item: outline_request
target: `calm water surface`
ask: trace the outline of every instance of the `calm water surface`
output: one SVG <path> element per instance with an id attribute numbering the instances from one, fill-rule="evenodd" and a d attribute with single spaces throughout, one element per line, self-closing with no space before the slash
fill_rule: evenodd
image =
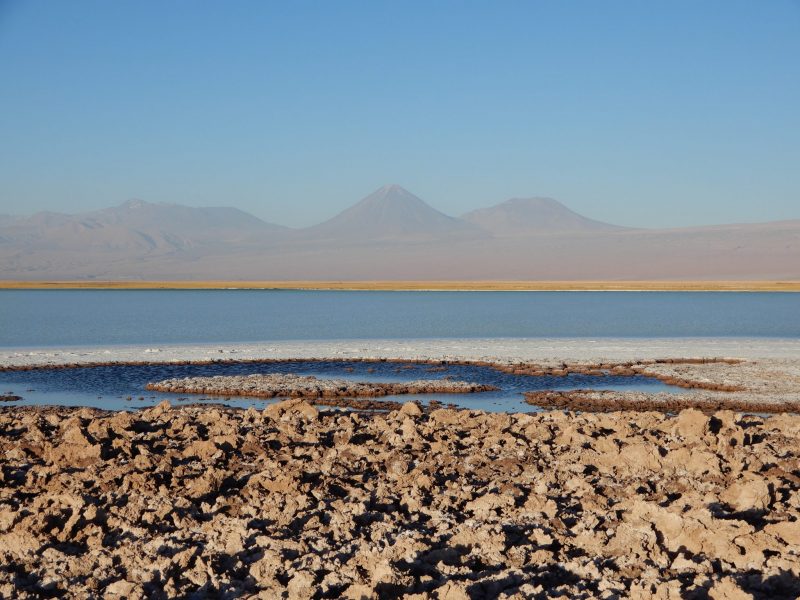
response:
<path id="1" fill-rule="evenodd" d="M 91 406 L 114 410 L 130 409 L 153 405 L 166 398 L 175 403 L 205 401 L 219 402 L 240 407 L 255 406 L 260 408 L 273 401 L 264 399 L 230 398 L 150 392 L 144 389 L 147 383 L 175 377 L 226 375 L 242 375 L 254 373 L 291 373 L 363 381 L 398 382 L 420 379 L 438 379 L 449 378 L 493 385 L 498 391 L 469 394 L 442 394 L 389 396 L 385 398 L 402 401 L 417 399 L 424 403 L 434 399 L 444 403 L 453 403 L 466 408 L 494 411 L 527 412 L 537 410 L 524 402 L 523 392 L 547 389 L 579 389 L 583 388 L 683 392 L 680 388 L 668 386 L 655 379 L 643 377 L 595 376 L 572 374 L 565 377 L 536 377 L 503 373 L 489 367 L 466 365 L 437 366 L 391 362 L 333 361 L 299 361 L 277 363 L 220 363 L 205 365 L 122 365 L 65 369 L 46 369 L 0 372 L 0 393 L 12 393 L 23 397 L 22 401 L 2 403 L 6 405 L 60 405 Z"/>
<path id="2" fill-rule="evenodd" d="M 651 292 L 361 292 L 339 291 L 203 290 L 1 290 L 0 295 L 0 347 L 20 347 L 247 342 L 287 340 L 549 337 L 800 337 L 800 294 L 787 293 Z"/>

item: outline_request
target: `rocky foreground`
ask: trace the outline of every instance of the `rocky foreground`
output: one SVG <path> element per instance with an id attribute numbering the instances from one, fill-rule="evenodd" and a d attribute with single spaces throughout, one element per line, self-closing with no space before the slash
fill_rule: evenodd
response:
<path id="1" fill-rule="evenodd" d="M 800 592 L 800 416 L 781 415 L 765 419 L 723 411 L 710 416 L 691 409 L 671 418 L 655 411 L 574 415 L 557 411 L 528 415 L 491 414 L 441 409 L 426 414 L 414 402 L 390 413 L 321 412 L 297 398 L 258 411 L 203 407 L 170 408 L 166 403 L 140 412 L 109 413 L 87 409 L 0 409 L 0 597 L 153 598 L 175 597 L 344 598 L 659 598 L 795 598 Z"/>

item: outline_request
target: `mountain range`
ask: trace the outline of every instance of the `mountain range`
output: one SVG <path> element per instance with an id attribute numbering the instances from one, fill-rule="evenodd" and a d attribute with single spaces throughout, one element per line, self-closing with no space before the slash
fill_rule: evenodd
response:
<path id="1" fill-rule="evenodd" d="M 377 279 L 547 279 L 551 280 L 606 279 L 800 279 L 800 220 L 687 228 L 659 229 L 627 228 L 590 219 L 549 198 L 516 198 L 457 217 L 445 215 L 399 185 L 386 185 L 324 223 L 297 230 L 266 222 L 233 207 L 196 208 L 131 200 L 115 207 L 79 214 L 43 212 L 27 217 L 0 215 L 0 279 L 35 280 L 62 279 L 222 279 L 226 280 Z"/>

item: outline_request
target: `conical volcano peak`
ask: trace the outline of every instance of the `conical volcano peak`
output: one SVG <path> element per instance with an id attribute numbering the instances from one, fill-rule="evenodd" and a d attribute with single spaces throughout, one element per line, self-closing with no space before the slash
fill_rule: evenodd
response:
<path id="1" fill-rule="evenodd" d="M 383 186 L 331 219 L 311 229 L 328 238 L 336 238 L 351 239 L 416 238 L 468 233 L 483 234 L 478 228 L 448 216 L 436 210 L 421 199 L 398 184 L 389 184 Z"/>
<path id="2" fill-rule="evenodd" d="M 390 184 L 386 184 L 376 191 L 387 195 L 395 193 L 411 194 L 407 190 L 400 185 L 395 183 Z"/>
<path id="3" fill-rule="evenodd" d="M 145 201 L 141 199 L 135 198 L 131 198 L 121 204 L 119 208 L 131 210 L 141 209 L 146 207 L 155 206 L 154 204 Z"/>
<path id="4" fill-rule="evenodd" d="M 398 184 L 387 184 L 378 189 L 360 201 L 360 203 L 384 202 L 389 203 L 403 203 L 426 204 L 421 199 Z"/>

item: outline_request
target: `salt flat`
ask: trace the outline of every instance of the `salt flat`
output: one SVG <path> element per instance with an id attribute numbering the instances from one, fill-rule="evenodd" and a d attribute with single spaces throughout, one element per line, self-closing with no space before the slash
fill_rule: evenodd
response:
<path id="1" fill-rule="evenodd" d="M 67 347 L 49 348 L 0 348 L 0 366 L 23 366 L 148 361 L 156 362 L 208 360 L 212 359 L 231 360 L 303 358 L 377 358 L 455 360 L 482 360 L 504 362 L 596 361 L 601 360 L 618 361 L 669 358 L 719 357 L 749 359 L 800 359 L 800 340 L 767 338 L 608 338 L 586 339 L 544 338 L 507 338 L 499 339 L 342 340 L 330 341 L 273 341 L 266 343 L 245 343 L 189 345 Z"/>

